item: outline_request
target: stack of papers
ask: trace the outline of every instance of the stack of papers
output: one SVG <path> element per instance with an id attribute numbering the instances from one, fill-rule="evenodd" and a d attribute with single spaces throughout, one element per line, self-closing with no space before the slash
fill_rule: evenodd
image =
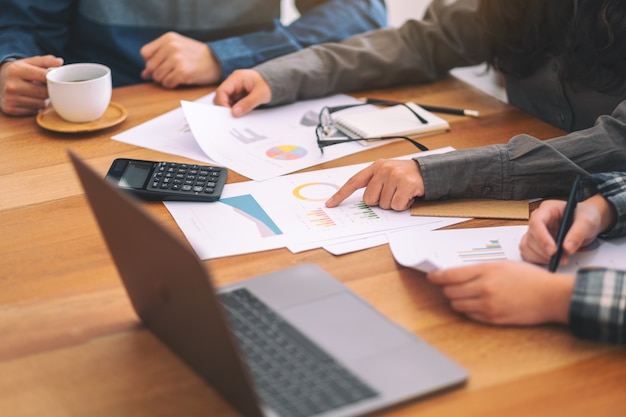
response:
<path id="1" fill-rule="evenodd" d="M 382 141 L 344 143 L 325 148 L 324 154 L 318 149 L 315 131 L 318 121 L 322 107 L 362 103 L 355 98 L 345 95 L 337 95 L 321 99 L 302 101 L 287 105 L 264 109 L 257 109 L 243 117 L 233 118 L 229 108 L 213 105 L 213 93 L 192 102 L 182 101 L 181 107 L 114 136 L 114 140 L 193 159 L 206 163 L 224 166 L 252 180 L 261 181 L 297 171 L 368 149 L 390 143 Z M 357 114 L 379 109 L 369 104 L 340 111 L 344 115 Z"/>
<path id="2" fill-rule="evenodd" d="M 399 212 L 367 206 L 362 200 L 363 190 L 357 191 L 337 208 L 326 208 L 324 203 L 342 184 L 369 163 L 288 175 L 261 182 L 251 181 L 226 185 L 219 201 L 210 203 L 165 202 L 166 206 L 201 259 L 208 259 L 279 248 L 289 248 L 293 253 L 320 247 L 326 248 L 332 253 L 339 254 L 387 243 L 386 233 L 390 231 L 411 228 L 415 230 L 432 230 L 468 220 L 467 218 L 423 217 L 411 216 L 408 211 Z M 421 156 L 438 151 L 432 151 L 404 157 Z M 453 148 L 445 148 L 437 152 L 450 152 Z"/>
<path id="3" fill-rule="evenodd" d="M 352 97 L 341 95 L 299 102 L 274 108 L 258 109 L 242 118 L 233 118 L 228 108 L 213 105 L 214 93 L 193 102 L 181 102 L 181 107 L 117 135 L 112 139 L 225 167 L 254 180 L 226 185 L 219 201 L 211 203 L 166 202 L 166 206 L 201 259 L 221 257 L 285 247 L 295 252 L 321 247 L 336 255 L 387 243 L 386 232 L 410 227 L 420 230 L 432 230 L 467 220 L 467 218 L 429 217 L 411 216 L 409 212 L 397 212 L 367 206 L 362 201 L 363 190 L 358 191 L 337 208 L 327 209 L 324 202 L 354 174 L 369 164 L 363 164 L 299 174 L 293 172 L 387 143 L 383 142 L 349 142 L 328 147 L 322 155 L 317 145 L 315 131 L 322 107 L 361 103 Z M 342 110 L 341 114 L 345 116 L 378 110 L 375 106 L 365 105 Z M 446 152 L 454 149 L 445 148 L 436 152 Z M 416 154 L 422 156 L 435 151 Z"/>

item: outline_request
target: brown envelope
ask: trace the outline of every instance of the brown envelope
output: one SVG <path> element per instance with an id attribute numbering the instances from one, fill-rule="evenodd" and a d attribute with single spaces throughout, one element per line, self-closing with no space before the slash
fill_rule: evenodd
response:
<path id="1" fill-rule="evenodd" d="M 529 217 L 529 204 L 528 200 L 504 200 L 482 199 L 453 199 L 449 200 L 429 201 L 416 201 L 411 208 L 411 215 L 418 216 L 457 217 L 485 218 L 504 219 L 516 219 L 527 220 Z"/>

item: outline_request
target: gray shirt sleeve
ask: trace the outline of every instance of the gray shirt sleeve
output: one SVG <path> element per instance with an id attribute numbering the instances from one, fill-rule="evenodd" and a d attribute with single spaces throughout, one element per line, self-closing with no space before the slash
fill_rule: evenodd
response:
<path id="1" fill-rule="evenodd" d="M 423 20 L 409 20 L 399 28 L 382 29 L 355 36 L 342 42 L 318 45 L 265 63 L 255 67 L 268 82 L 272 91 L 272 106 L 336 93 L 390 86 L 396 84 L 430 82 L 446 74 L 452 68 L 484 62 L 486 55 L 482 47 L 481 32 L 476 19 L 477 0 L 433 0 Z M 524 134 L 513 137 L 507 144 L 482 147 L 419 159 L 425 185 L 425 199 L 462 198 L 523 199 L 567 194 L 575 175 L 605 171 L 623 166 L 626 159 L 626 102 L 621 102 L 611 116 L 601 116 L 593 127 L 546 141 Z"/>
<path id="2" fill-rule="evenodd" d="M 544 141 L 525 134 L 515 136 L 507 144 L 486 146 L 416 159 L 423 174 L 425 189 L 425 199 L 468 198 L 521 199 L 562 195 L 567 195 L 575 176 L 618 169 L 626 165 L 626 101 L 623 101 L 611 115 L 601 116 L 593 127 L 568 134 L 564 136 Z"/>
<path id="3" fill-rule="evenodd" d="M 434 0 L 422 20 L 409 20 L 399 28 L 385 28 L 354 36 L 340 43 L 329 43 L 310 47 L 298 52 L 278 58 L 255 67 L 267 81 L 272 91 L 271 106 L 338 93 L 400 84 L 430 82 L 446 74 L 451 68 L 478 64 L 484 61 L 485 57 L 475 14 L 478 0 Z"/>

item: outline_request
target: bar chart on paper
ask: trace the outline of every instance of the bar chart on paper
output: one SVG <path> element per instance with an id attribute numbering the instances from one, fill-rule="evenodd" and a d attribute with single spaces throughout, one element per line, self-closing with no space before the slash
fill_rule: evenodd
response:
<path id="1" fill-rule="evenodd" d="M 337 226 L 334 220 L 328 215 L 324 209 L 320 208 L 316 208 L 306 213 L 306 216 L 309 222 L 315 227 L 333 227 Z"/>
<path id="2" fill-rule="evenodd" d="M 484 245 L 472 247 L 470 249 L 462 250 L 457 250 L 456 252 L 462 263 L 467 263 L 491 261 L 504 260 L 508 259 L 500 242 L 499 239 L 489 239 Z"/>
<path id="3" fill-rule="evenodd" d="M 446 230 L 416 232 L 408 230 L 388 234 L 390 247 L 396 261 L 402 265 L 426 272 L 438 269 L 463 265 L 479 262 L 510 260 L 521 260 L 519 249 L 519 243 L 527 228 L 526 226 L 509 226 L 505 227 Z"/>
<path id="4" fill-rule="evenodd" d="M 334 229 L 352 228 L 358 225 L 366 225 L 381 220 L 383 216 L 377 208 L 371 207 L 359 200 L 331 209 L 325 208 L 324 203 L 341 187 L 336 183 L 330 180 L 295 183 L 288 185 L 293 188 L 291 195 L 295 198 L 288 204 L 291 208 L 290 212 L 294 214 L 308 230 L 319 231 Z"/>
<path id="5" fill-rule="evenodd" d="M 404 227 L 411 224 L 420 225 L 441 220 L 423 218 L 383 209 L 365 204 L 362 199 L 362 190 L 353 194 L 336 207 L 328 208 L 324 203 L 359 169 L 349 166 L 325 170 L 293 174 L 256 183 L 255 195 L 257 200 L 284 233 L 290 237 L 290 244 L 299 245 L 308 242 L 317 242 L 374 232 L 379 232 Z"/>
<path id="6" fill-rule="evenodd" d="M 402 265 L 426 272 L 438 269 L 464 265 L 481 262 L 509 260 L 522 261 L 519 245 L 528 226 L 507 226 L 500 227 L 414 232 L 409 231 L 393 232 L 388 235 L 390 247 L 395 259 Z M 626 260 L 623 255 L 626 244 L 626 237 L 609 240 L 596 239 L 591 245 L 580 249 L 569 258 L 569 264 L 559 266 L 558 272 L 567 272 L 572 273 L 582 267 L 604 267 L 618 269 L 626 269 Z"/>
<path id="7" fill-rule="evenodd" d="M 361 202 L 336 210 L 332 210 L 332 216 L 325 208 L 318 207 L 305 213 L 307 221 L 316 228 L 323 227 L 335 227 L 341 224 L 352 224 L 359 223 L 363 224 L 382 219 L 373 208 Z"/>
<path id="8" fill-rule="evenodd" d="M 360 250 L 371 243 L 378 245 L 386 242 L 386 232 L 409 227 L 424 230 L 432 230 L 458 223 L 468 219 L 454 218 L 411 216 L 406 212 L 398 212 L 367 205 L 363 200 L 363 190 L 355 192 L 336 207 L 326 207 L 326 201 L 339 190 L 346 181 L 369 164 L 359 164 L 287 175 L 262 181 L 246 181 L 228 184 L 219 200 L 210 204 L 187 204 L 180 202 L 166 202 L 166 206 L 201 259 L 208 259 L 286 247 L 295 252 L 332 245 L 336 254 L 346 250 Z M 286 147 L 279 150 L 284 153 L 299 152 L 296 148 Z M 452 148 L 443 148 L 429 153 L 449 152 Z M 341 250 L 337 250 L 336 244 L 343 245 Z M 405 155 L 406 160 L 416 155 Z M 353 240 L 357 245 L 350 245 Z"/>

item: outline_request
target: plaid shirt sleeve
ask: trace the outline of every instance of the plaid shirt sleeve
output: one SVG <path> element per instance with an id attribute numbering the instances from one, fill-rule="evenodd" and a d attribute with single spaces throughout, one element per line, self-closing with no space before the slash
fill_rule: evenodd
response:
<path id="1" fill-rule="evenodd" d="M 573 295 L 570 304 L 569 316 L 571 329 L 576 336 L 586 339 L 618 344 L 626 344 L 626 271 L 622 271 L 600 268 L 583 268 L 577 273 Z M 615 208 L 617 216 L 617 221 L 614 228 L 601 235 L 604 239 L 626 235 L 626 171 L 591 175 L 590 179 L 593 183 L 596 191 L 605 197 Z"/>
<path id="2" fill-rule="evenodd" d="M 626 344 L 626 271 L 621 271 L 598 268 L 580 269 L 576 277 L 574 292 L 570 304 L 569 316 L 571 331 L 580 338 L 611 343 Z"/>

